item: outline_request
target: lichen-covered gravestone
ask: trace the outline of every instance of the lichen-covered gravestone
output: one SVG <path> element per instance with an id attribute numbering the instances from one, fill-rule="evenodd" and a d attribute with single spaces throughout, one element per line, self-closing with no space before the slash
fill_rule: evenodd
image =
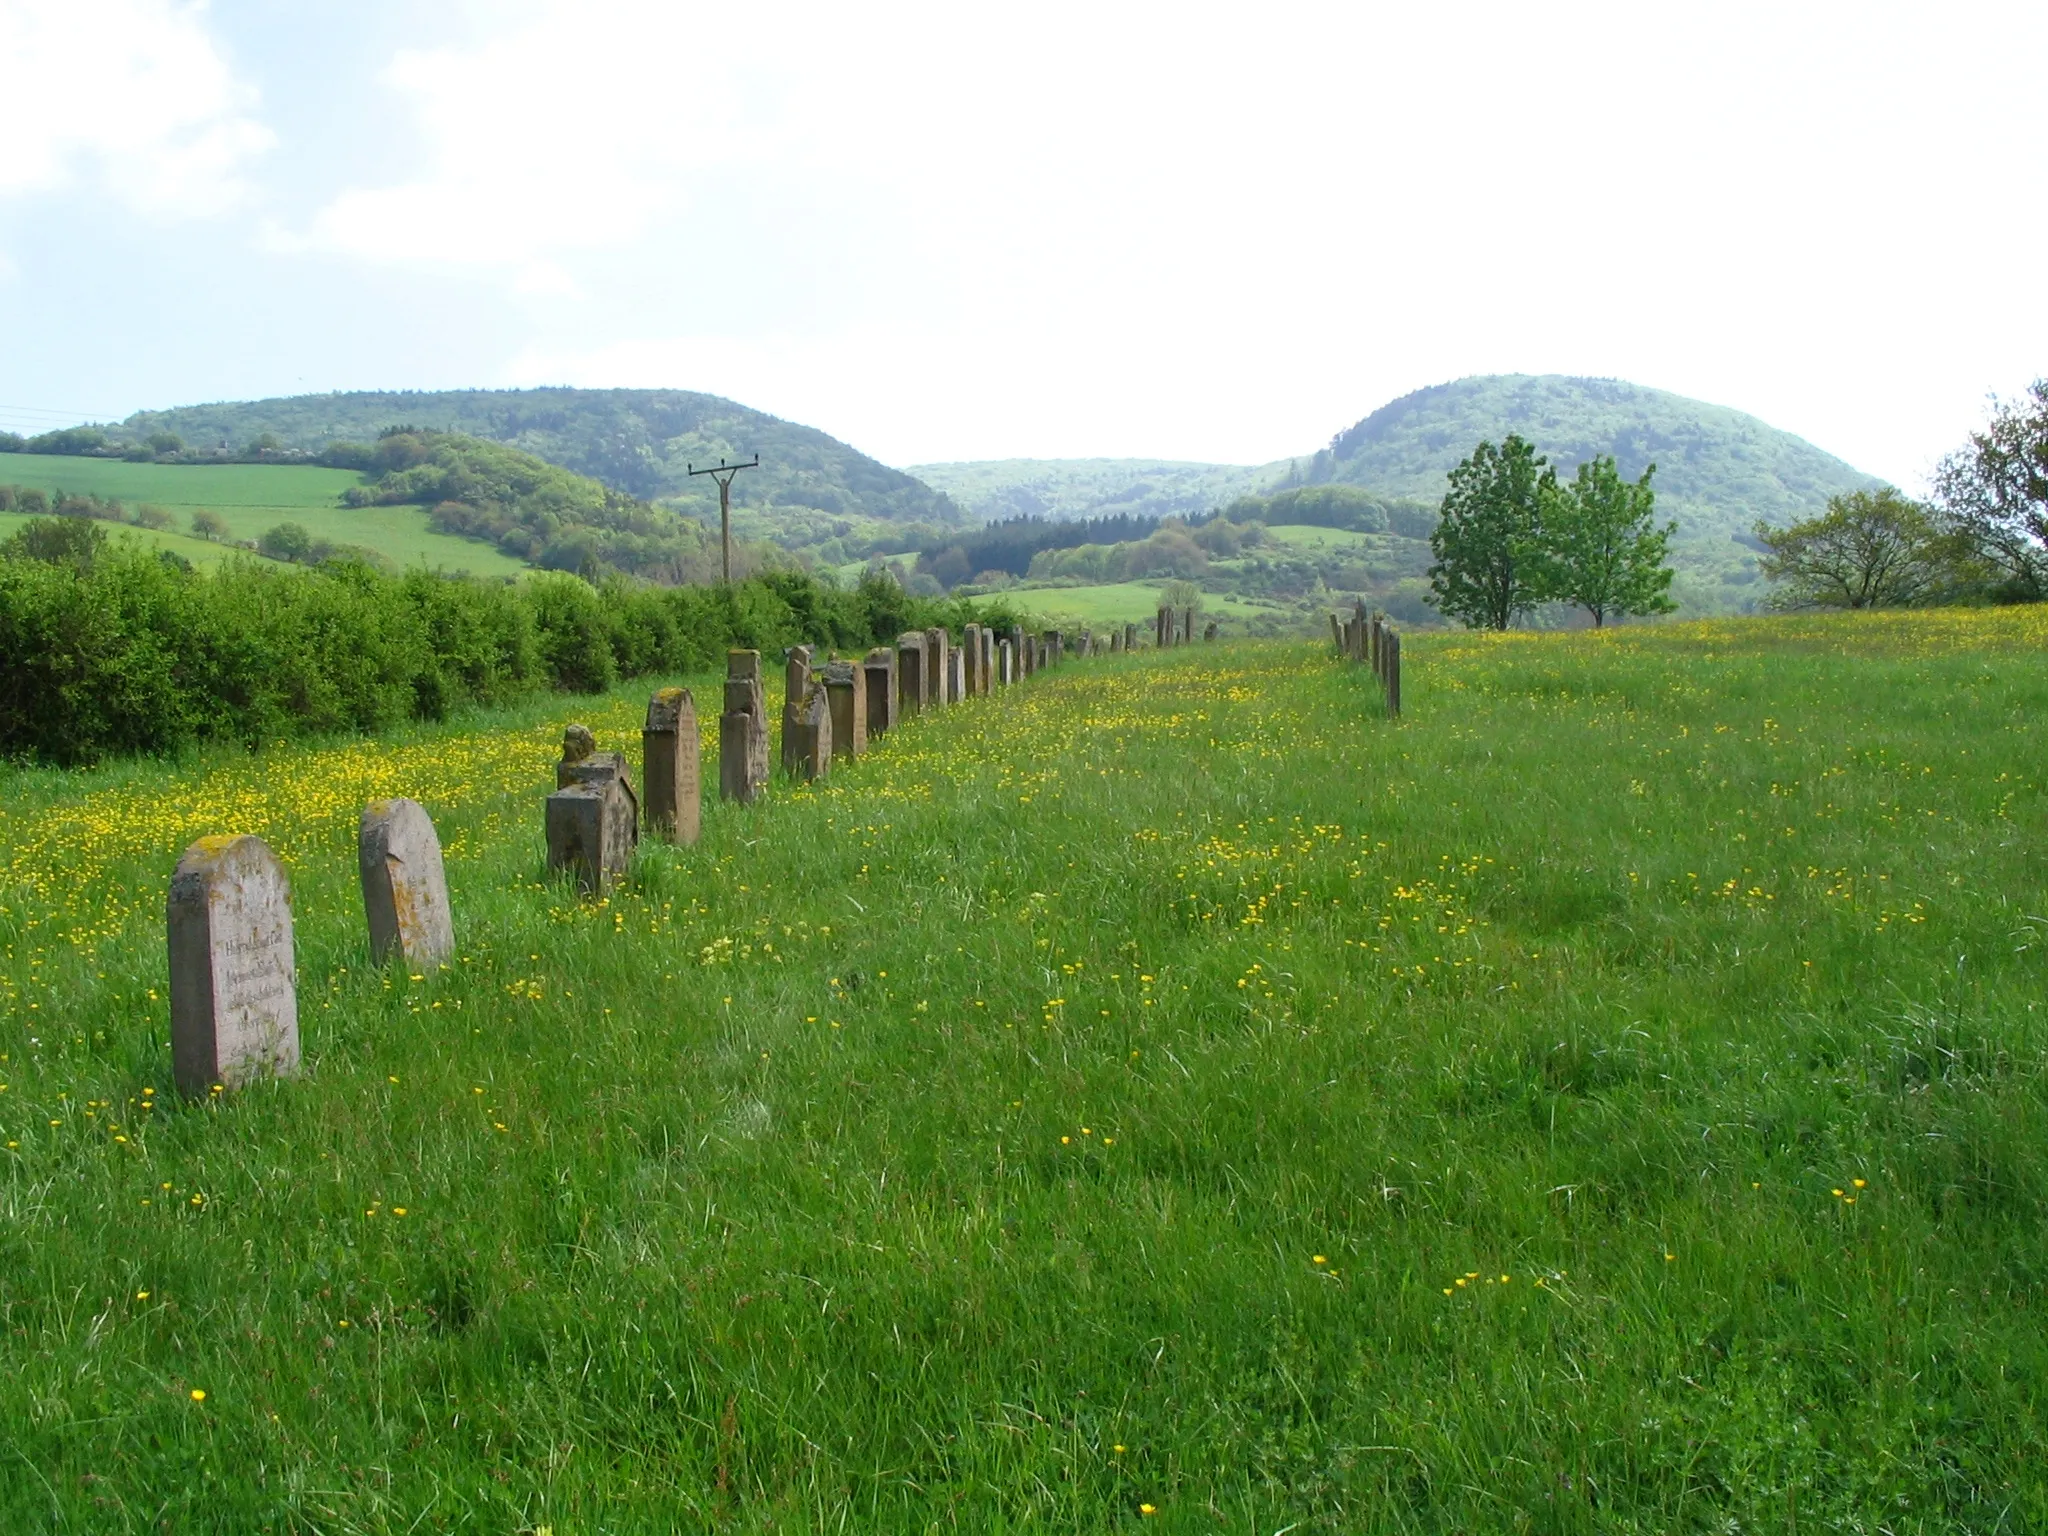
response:
<path id="1" fill-rule="evenodd" d="M 454 940 L 442 850 L 433 823 L 421 806 L 407 798 L 372 801 L 363 810 L 359 826 L 359 869 L 373 963 L 383 965 L 395 951 L 410 965 L 439 964 L 453 952 Z"/>
<path id="2" fill-rule="evenodd" d="M 878 647 L 868 651 L 863 664 L 866 692 L 866 731 L 870 738 L 888 730 L 895 721 L 897 706 L 896 671 L 896 651 L 890 647 Z"/>
<path id="3" fill-rule="evenodd" d="M 659 690 L 650 698 L 643 733 L 643 787 L 647 830 L 654 836 L 691 846 L 699 839 L 701 822 L 700 735 L 692 696 L 687 688 L 672 687 Z"/>
<path id="4" fill-rule="evenodd" d="M 785 670 L 785 700 L 782 712 L 782 765 L 785 772 L 795 771 L 798 746 L 797 715 L 806 703 L 811 689 L 811 671 L 812 649 L 809 645 L 799 645 L 788 649 Z"/>
<path id="5" fill-rule="evenodd" d="M 922 632 L 906 632 L 899 636 L 897 647 L 897 664 L 901 690 L 899 700 L 903 719 L 913 718 L 922 712 L 925 706 L 929 672 L 926 662 L 926 635 Z"/>
<path id="6" fill-rule="evenodd" d="M 728 653 L 728 673 L 724 688 L 724 707 L 720 723 L 720 790 L 722 798 L 751 805 L 767 781 L 769 752 L 759 651 L 735 650 Z"/>
<path id="7" fill-rule="evenodd" d="M 855 758 L 865 752 L 867 745 L 867 686 L 864 665 L 850 661 L 833 660 L 824 669 L 825 689 L 830 702 L 833 752 L 835 757 Z"/>
<path id="8" fill-rule="evenodd" d="M 187 848 L 171 880 L 167 908 L 173 1072 L 178 1087 L 187 1094 L 206 1094 L 216 1083 L 230 1089 L 255 1080 L 295 1072 L 300 1058 L 296 1010 L 294 943 L 289 883 L 280 862 L 261 838 L 248 835 L 204 838 Z"/>

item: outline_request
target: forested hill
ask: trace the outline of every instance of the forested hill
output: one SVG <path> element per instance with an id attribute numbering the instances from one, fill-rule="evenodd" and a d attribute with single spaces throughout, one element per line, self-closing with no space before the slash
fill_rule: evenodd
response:
<path id="1" fill-rule="evenodd" d="M 1439 500 L 1447 473 L 1479 442 L 1519 432 L 1565 473 L 1587 458 L 1612 454 L 1630 479 L 1654 461 L 1658 512 L 1678 517 L 1683 538 L 1720 538 L 1748 531 L 1759 518 L 1777 522 L 1818 512 L 1831 495 L 1877 484 L 1871 477 L 1807 442 L 1742 412 L 1622 381 L 1561 376 L 1497 375 L 1468 378 L 1415 391 L 1383 406 L 1334 438 L 1329 447 L 1298 466 L 1303 481 L 1354 484 L 1378 493 Z"/>
<path id="2" fill-rule="evenodd" d="M 718 396 L 681 390 L 541 388 L 537 390 L 331 393 L 140 412 L 121 424 L 121 435 L 141 440 L 154 433 L 172 432 L 196 447 L 225 442 L 238 449 L 267 433 L 283 448 L 319 451 L 334 441 L 372 441 L 385 428 L 411 425 L 503 442 L 640 498 L 677 501 L 687 511 L 716 510 L 717 492 L 708 477 L 688 478 L 685 465 L 748 458 L 759 452 L 763 464 L 733 480 L 736 506 L 802 510 L 949 527 L 970 520 L 949 497 L 813 428 L 791 423 Z"/>
<path id="3" fill-rule="evenodd" d="M 1448 471 L 1479 442 L 1520 432 L 1566 474 L 1588 457 L 1612 453 L 1631 479 L 1654 460 L 1659 510 L 1678 519 L 1685 539 L 1726 544 L 1730 534 L 1746 534 L 1758 517 L 1779 522 L 1818 511 L 1830 495 L 1875 484 L 1872 478 L 1801 439 L 1739 411 L 1620 381 L 1553 376 L 1498 375 L 1469 378 L 1416 391 L 1382 407 L 1336 436 L 1323 451 L 1259 467 L 1139 459 L 1009 460 L 912 466 L 913 472 L 987 520 L 1026 515 L 1076 519 L 1126 514 L 1185 515 L 1228 504 L 1235 496 L 1298 484 L 1354 484 L 1382 496 L 1439 502 Z"/>

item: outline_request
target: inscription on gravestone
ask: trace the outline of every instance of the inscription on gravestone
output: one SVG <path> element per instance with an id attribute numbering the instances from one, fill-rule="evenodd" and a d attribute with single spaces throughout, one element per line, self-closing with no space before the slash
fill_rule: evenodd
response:
<path id="1" fill-rule="evenodd" d="M 688 688 L 674 687 L 658 690 L 650 699 L 643 731 L 643 785 L 647 831 L 653 836 L 691 846 L 699 839 L 701 824 L 701 742 L 693 698 Z"/>
<path id="2" fill-rule="evenodd" d="M 172 877 L 167 906 L 173 1072 L 178 1087 L 187 1094 L 206 1094 L 215 1083 L 231 1088 L 265 1077 L 290 1075 L 299 1065 L 293 929 L 289 884 L 281 864 L 262 839 L 246 835 L 203 838 L 186 849 Z"/>
<path id="3" fill-rule="evenodd" d="M 423 808 L 408 798 L 373 801 L 364 808 L 359 825 L 359 870 L 373 962 L 382 966 L 395 951 L 409 964 L 441 963 L 453 950 L 454 940 L 443 858 L 435 828 Z"/>

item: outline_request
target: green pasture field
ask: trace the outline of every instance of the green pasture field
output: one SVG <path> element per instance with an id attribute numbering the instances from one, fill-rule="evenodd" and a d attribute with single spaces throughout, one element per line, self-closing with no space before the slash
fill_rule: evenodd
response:
<path id="1" fill-rule="evenodd" d="M 489 544 L 432 531 L 423 507 L 383 506 L 352 509 L 340 506 L 341 492 L 363 481 L 360 473 L 309 466 L 271 465 L 165 465 L 46 455 L 0 455 L 0 483 L 116 498 L 129 507 L 153 503 L 173 513 L 175 532 L 188 536 L 174 547 L 188 555 L 189 532 L 191 513 L 204 507 L 220 514 L 234 540 L 253 540 L 283 521 L 298 522 L 317 538 L 368 547 L 405 567 L 419 565 L 483 576 L 512 576 L 530 569 Z"/>
<path id="2" fill-rule="evenodd" d="M 649 846 L 609 900 L 587 903 L 543 876 L 541 806 L 568 719 L 630 751 L 646 687 L 365 741 L 0 778 L 0 1530 L 506 1532 L 2026 1532 L 2048 1528 L 2048 1024 L 2043 769 L 2048 747 L 2048 612 L 2006 610 L 1690 624 L 1556 635 L 1415 635 L 1401 720 L 1384 719 L 1370 673 L 1311 644 L 1228 644 L 1083 661 L 909 724 L 813 788 L 780 784 L 754 809 L 709 803 L 696 847 Z M 304 1069 L 298 1079 L 181 1103 L 169 1083 L 164 884 L 184 845 L 226 831 L 263 834 L 294 880 Z M 422 800 L 445 839 L 460 947 L 446 967 L 368 964 L 353 849 L 359 807 L 394 792 Z M 714 679 L 690 679 L 714 727 Z"/>
<path id="3" fill-rule="evenodd" d="M 1097 624 L 1148 622 L 1155 618 L 1159 604 L 1160 583 L 1128 582 L 1122 583 L 1042 588 L 1020 587 L 1004 589 L 1000 595 L 1020 608 L 1047 617 Z M 1202 611 L 1205 616 L 1247 619 L 1286 611 L 1276 606 L 1255 604 L 1230 595 L 1204 594 Z"/>

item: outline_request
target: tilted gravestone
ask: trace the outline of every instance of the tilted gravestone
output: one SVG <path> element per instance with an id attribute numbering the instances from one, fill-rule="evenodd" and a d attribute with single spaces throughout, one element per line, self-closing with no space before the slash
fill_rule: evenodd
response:
<path id="1" fill-rule="evenodd" d="M 650 699 L 643 731 L 643 784 L 646 827 L 651 836 L 688 845 L 696 843 L 700 833 L 700 736 L 692 695 L 685 687 L 659 689 Z"/>
<path id="2" fill-rule="evenodd" d="M 864 664 L 833 659 L 824 669 L 824 682 L 830 705 L 832 732 L 832 749 L 834 758 L 854 758 L 865 752 L 867 747 L 868 692 Z"/>
<path id="3" fill-rule="evenodd" d="M 728 667 L 720 725 L 720 798 L 753 804 L 767 780 L 769 748 L 759 651 L 735 650 L 728 652 Z"/>
<path id="4" fill-rule="evenodd" d="M 807 645 L 798 645 L 788 650 L 785 671 L 785 700 L 782 711 L 783 748 L 781 761 L 785 772 L 794 771 L 796 764 L 796 735 L 794 729 L 797 715 L 808 699 L 811 688 L 811 668 L 812 648 Z"/>
<path id="5" fill-rule="evenodd" d="M 167 909 L 173 1073 L 177 1086 L 186 1094 L 205 1095 L 216 1083 L 229 1089 L 265 1077 L 290 1075 L 299 1065 L 293 929 L 289 881 L 273 852 L 261 838 L 244 835 L 204 838 L 187 848 L 170 881 Z"/>
<path id="6" fill-rule="evenodd" d="M 899 636 L 897 648 L 897 665 L 900 688 L 899 700 L 903 719 L 914 718 L 924 711 L 929 673 L 926 663 L 926 635 L 922 632 L 906 632 Z"/>
<path id="7" fill-rule="evenodd" d="M 794 750 L 789 759 L 789 769 L 794 777 L 807 781 L 821 779 L 829 772 L 834 751 L 832 711 L 827 689 L 823 684 L 813 683 L 804 699 L 791 709 L 786 726 Z"/>
<path id="8" fill-rule="evenodd" d="M 423 808 L 408 798 L 371 801 L 361 815 L 358 840 L 359 870 L 373 963 L 383 965 L 395 951 L 410 965 L 438 964 L 453 952 L 454 940 L 442 852 L 434 826 Z"/>
<path id="9" fill-rule="evenodd" d="M 891 647 L 877 647 L 867 652 L 862 668 L 865 677 L 867 734 L 871 738 L 888 730 L 895 720 L 897 704 L 896 669 L 896 651 Z"/>

